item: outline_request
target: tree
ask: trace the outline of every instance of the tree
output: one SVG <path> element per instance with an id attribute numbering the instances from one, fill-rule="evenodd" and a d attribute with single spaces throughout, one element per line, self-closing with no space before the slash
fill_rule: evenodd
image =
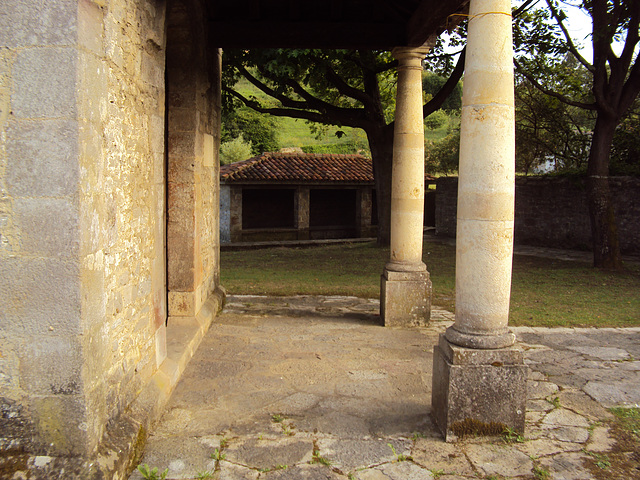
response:
<path id="1" fill-rule="evenodd" d="M 239 108 L 235 109 L 225 109 L 223 112 L 221 141 L 225 143 L 242 136 L 251 143 L 253 156 L 266 152 L 278 151 L 279 147 L 277 132 L 277 124 L 274 118 L 260 114 L 249 108 Z"/>
<path id="2" fill-rule="evenodd" d="M 252 152 L 252 141 L 245 141 L 241 133 L 239 136 L 228 141 L 222 143 L 220 147 L 220 164 L 225 165 L 251 158 Z"/>
<path id="3" fill-rule="evenodd" d="M 389 52 L 362 50 L 262 49 L 258 50 L 226 50 L 224 59 L 223 88 L 227 102 L 234 100 L 252 108 L 258 112 L 303 119 L 324 124 L 360 128 L 366 132 L 372 157 L 378 205 L 378 244 L 385 245 L 389 243 L 390 228 L 391 170 L 393 147 L 393 117 L 396 71 L 396 63 Z M 462 73 L 463 55 L 452 75 L 442 88 L 424 107 L 425 116 L 438 109 L 457 84 Z M 240 77 L 244 77 L 257 88 L 275 100 L 273 104 L 262 104 L 256 97 L 248 98 L 232 88 Z"/>
<path id="4" fill-rule="evenodd" d="M 426 72 L 423 78 L 423 90 L 428 99 L 434 98 L 442 88 L 447 82 L 448 78 L 433 72 Z M 457 82 L 449 96 L 445 99 L 440 108 L 448 112 L 456 111 L 460 111 L 462 107 L 462 82 Z"/>
<path id="5" fill-rule="evenodd" d="M 634 106 L 629 113 L 621 122 L 615 132 L 611 156 L 611 169 L 613 174 L 620 175 L 631 175 L 640 176 L 640 98 L 637 98 Z"/>
<path id="6" fill-rule="evenodd" d="M 552 162 L 554 171 L 582 172 L 586 170 L 589 148 L 595 117 L 592 111 L 565 104 L 556 98 L 544 94 L 521 75 L 516 75 L 515 95 L 516 117 L 516 167 L 517 171 L 527 174 L 536 166 L 542 166 Z M 553 66 L 555 73 L 554 78 L 570 78 L 571 82 L 564 81 L 562 85 L 555 85 L 556 90 L 567 90 L 567 84 L 582 85 L 585 77 L 584 67 L 573 60 L 573 57 L 566 57 L 563 61 Z"/>
<path id="7" fill-rule="evenodd" d="M 591 139 L 587 168 L 587 191 L 593 243 L 594 266 L 607 269 L 622 269 L 615 215 L 609 184 L 611 150 L 616 130 L 640 92 L 640 67 L 637 50 L 639 40 L 640 0 L 580 0 L 576 5 L 590 16 L 592 21 L 591 43 L 593 48 L 593 61 L 589 62 L 580 52 L 579 46 L 570 35 L 566 25 L 568 2 L 559 0 L 546 0 L 547 10 L 531 10 L 516 22 L 515 36 L 519 55 L 515 67 L 540 91 L 569 105 L 593 111 L 596 117 Z M 589 73 L 588 87 L 591 98 L 586 100 L 577 98 L 566 91 L 560 91 L 548 83 L 550 67 L 566 54 L 572 55 Z M 614 41 L 621 45 L 620 55 L 614 51 Z"/>

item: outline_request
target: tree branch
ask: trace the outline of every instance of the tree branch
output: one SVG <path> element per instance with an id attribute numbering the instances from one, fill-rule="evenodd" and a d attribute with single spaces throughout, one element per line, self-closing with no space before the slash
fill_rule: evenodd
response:
<path id="1" fill-rule="evenodd" d="M 291 79 L 286 79 L 285 84 L 292 88 L 295 93 L 302 97 L 309 108 L 312 108 L 321 112 L 329 113 L 335 115 L 350 115 L 352 112 L 360 110 L 355 108 L 345 108 L 336 106 L 320 99 L 311 94 L 298 83 Z"/>
<path id="2" fill-rule="evenodd" d="M 514 63 L 517 71 L 521 74 L 539 90 L 544 93 L 568 105 L 589 110 L 596 110 L 598 106 L 594 103 L 589 103 L 577 102 L 570 99 L 541 85 L 535 78 L 520 65 L 518 61 L 514 58 Z"/>
<path id="3" fill-rule="evenodd" d="M 575 46 L 571 37 L 563 22 L 560 18 L 557 10 L 550 0 L 546 0 L 547 6 L 548 4 L 550 10 L 558 25 L 562 31 L 570 51 L 579 62 L 588 70 L 592 72 L 594 71 L 594 66 L 587 61 L 579 52 Z"/>
<path id="4" fill-rule="evenodd" d="M 333 112 L 330 116 L 320 112 L 293 108 L 280 108 L 264 107 L 257 102 L 246 98 L 241 94 L 229 87 L 223 85 L 223 90 L 229 93 L 233 96 L 241 101 L 248 107 L 260 113 L 307 120 L 328 125 L 344 125 L 357 128 L 365 128 L 369 124 L 363 114 L 363 110 L 357 109 L 350 110 L 346 109 L 337 112 Z"/>
<path id="5" fill-rule="evenodd" d="M 306 102 L 302 102 L 291 99 L 288 97 L 275 91 L 252 75 L 244 66 L 242 66 L 237 68 L 247 80 L 257 88 L 273 98 L 274 98 L 281 102 L 285 107 L 300 109 L 308 108 L 309 106 Z"/>
<path id="6" fill-rule="evenodd" d="M 441 107 L 444 102 L 454 90 L 460 79 L 464 71 L 464 65 L 466 54 L 466 47 L 462 50 L 455 68 L 443 86 L 432 99 L 423 106 L 423 118 L 429 115 Z"/>
<path id="7" fill-rule="evenodd" d="M 327 71 L 328 78 L 340 93 L 360 102 L 366 107 L 371 102 L 371 98 L 363 91 L 351 86 L 338 75 L 328 63 L 325 63 L 325 67 Z"/>

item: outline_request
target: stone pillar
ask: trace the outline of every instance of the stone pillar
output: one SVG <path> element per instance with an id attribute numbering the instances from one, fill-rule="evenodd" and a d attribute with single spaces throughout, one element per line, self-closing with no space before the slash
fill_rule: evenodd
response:
<path id="1" fill-rule="evenodd" d="M 372 236 L 371 220 L 372 214 L 372 199 L 371 188 L 366 187 L 358 189 L 357 223 L 358 225 L 358 236 L 363 238 Z"/>
<path id="2" fill-rule="evenodd" d="M 297 191 L 296 205 L 297 225 L 297 240 L 308 240 L 310 237 L 309 229 L 310 213 L 310 191 L 309 187 L 299 187 Z"/>
<path id="3" fill-rule="evenodd" d="M 230 216 L 229 221 L 230 227 L 230 243 L 242 242 L 242 187 L 231 185 L 230 190 Z"/>
<path id="4" fill-rule="evenodd" d="M 456 321 L 441 338 L 434 350 L 434 366 L 432 398 L 434 419 L 448 441 L 462 433 L 491 433 L 509 427 L 521 433 L 524 429 L 526 394 L 526 373 L 521 350 L 514 346 L 515 337 L 507 328 L 509 307 L 513 242 L 515 175 L 515 148 L 511 22 L 511 0 L 472 0 L 470 5 L 468 38 L 463 95 L 458 196 L 456 274 Z"/>
<path id="5" fill-rule="evenodd" d="M 391 225 L 391 239 L 390 260 L 386 265 L 381 278 L 381 315 L 386 326 L 400 325 L 404 326 L 425 324 L 429 320 L 431 285 L 426 267 L 422 260 L 424 190 L 424 141 L 422 83 L 422 61 L 429 49 L 424 46 L 419 48 L 395 48 L 392 53 L 399 62 L 394 137 L 392 176 Z"/>

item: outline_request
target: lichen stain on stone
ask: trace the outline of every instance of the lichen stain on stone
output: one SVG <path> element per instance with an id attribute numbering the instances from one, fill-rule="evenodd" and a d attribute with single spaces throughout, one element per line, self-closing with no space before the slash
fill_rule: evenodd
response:
<path id="1" fill-rule="evenodd" d="M 486 110 L 484 108 L 474 107 L 471 111 L 472 118 L 475 120 L 482 122 L 486 120 L 486 115 L 484 110 Z"/>
<path id="2" fill-rule="evenodd" d="M 56 395 L 71 395 L 80 393 L 80 387 L 78 383 L 74 380 L 73 380 L 64 385 L 56 385 L 52 384 L 50 387 L 52 393 Z"/>
<path id="3" fill-rule="evenodd" d="M 505 424 L 498 422 L 492 422 L 486 423 L 476 419 L 467 418 L 460 422 L 455 422 L 450 429 L 457 437 L 461 438 L 467 435 L 473 435 L 492 436 L 501 435 L 507 428 Z"/>
<path id="4" fill-rule="evenodd" d="M 55 403 L 55 399 L 44 398 L 38 410 L 38 424 L 36 428 L 40 431 L 40 438 L 47 443 L 55 446 L 58 451 L 65 451 L 70 450 L 70 441 L 72 441 L 65 433 L 64 426 L 65 416 Z"/>
<path id="5" fill-rule="evenodd" d="M 8 455 L 3 454 L 0 458 L 0 478 L 5 478 L 9 479 L 14 478 L 27 478 L 18 474 L 28 471 L 28 466 L 27 464 L 29 456 L 25 454 L 15 455 L 8 454 Z"/>

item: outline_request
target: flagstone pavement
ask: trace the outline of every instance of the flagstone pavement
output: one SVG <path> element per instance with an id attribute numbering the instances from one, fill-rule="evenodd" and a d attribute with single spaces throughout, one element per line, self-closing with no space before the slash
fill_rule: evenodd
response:
<path id="1" fill-rule="evenodd" d="M 527 422 L 524 437 L 508 432 L 500 437 L 466 437 L 455 443 L 445 443 L 430 420 L 432 354 L 437 338 L 453 320 L 452 313 L 434 307 L 430 327 L 417 329 L 385 328 L 379 325 L 378 301 L 346 297 L 283 297 L 229 296 L 224 312 L 215 320 L 177 386 L 162 418 L 150 433 L 142 463 L 167 473 L 167 479 L 265 480 L 296 479 L 408 480 L 429 479 L 640 479 L 640 455 L 630 433 L 617 426 L 609 407 L 640 405 L 640 328 L 612 328 L 602 329 L 514 327 L 529 367 Z M 143 478 L 138 471 L 130 479 Z"/>

